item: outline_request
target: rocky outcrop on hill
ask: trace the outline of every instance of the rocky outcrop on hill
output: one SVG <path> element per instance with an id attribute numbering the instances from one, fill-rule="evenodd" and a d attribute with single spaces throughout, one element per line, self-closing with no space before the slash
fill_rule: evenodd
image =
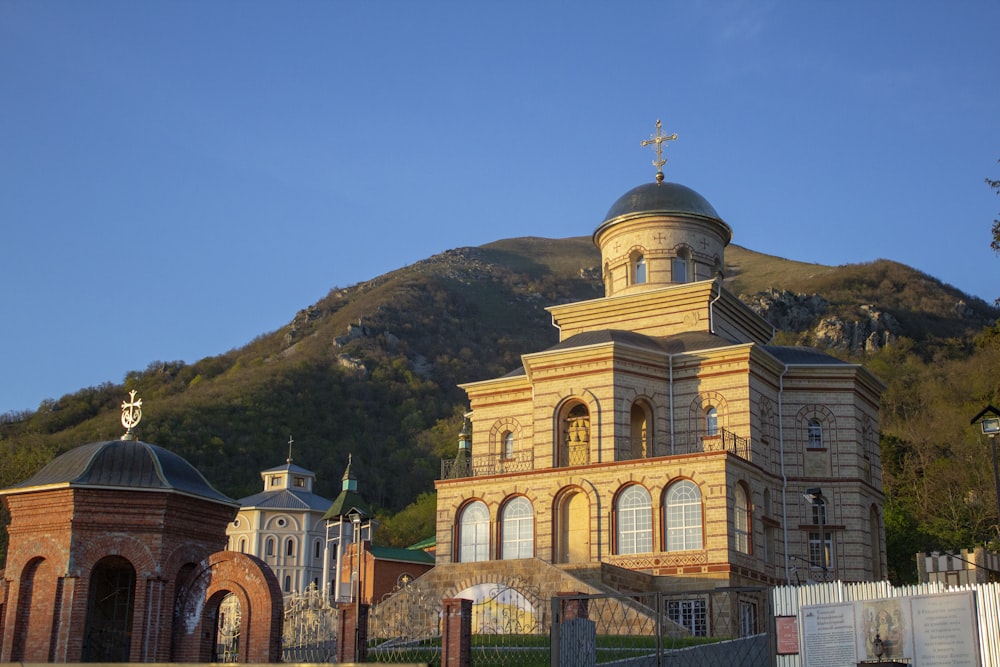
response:
<path id="1" fill-rule="evenodd" d="M 805 342 L 816 347 L 858 354 L 871 353 L 889 345 L 897 339 L 901 328 L 899 322 L 891 315 L 871 305 L 860 305 L 858 319 L 847 319 L 835 316 L 823 317 L 830 311 L 830 304 L 819 294 L 799 294 L 786 290 L 770 289 L 753 295 L 744 295 L 740 298 L 752 309 L 774 326 L 777 330 L 801 335 Z"/>

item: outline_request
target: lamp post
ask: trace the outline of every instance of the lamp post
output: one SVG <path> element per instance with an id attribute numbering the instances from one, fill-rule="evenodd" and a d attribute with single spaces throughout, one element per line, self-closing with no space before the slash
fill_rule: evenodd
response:
<path id="1" fill-rule="evenodd" d="M 826 545 L 825 525 L 826 519 L 826 500 L 820 488 L 809 488 L 803 495 L 815 509 L 818 521 L 819 531 L 819 551 L 820 565 L 823 571 L 824 581 L 827 581 L 828 567 L 828 563 Z"/>
<path id="2" fill-rule="evenodd" d="M 970 424 L 980 423 L 982 434 L 988 437 L 991 448 L 994 478 L 996 491 L 998 512 L 998 521 L 1000 521 L 1000 467 L 998 467 L 998 457 L 996 439 L 997 435 L 1000 434 L 1000 410 L 989 404 L 971 420 Z"/>

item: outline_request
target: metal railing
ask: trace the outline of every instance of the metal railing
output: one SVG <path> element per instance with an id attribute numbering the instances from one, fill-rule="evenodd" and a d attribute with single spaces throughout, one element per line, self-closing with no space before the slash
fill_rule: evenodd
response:
<path id="1" fill-rule="evenodd" d="M 516 451 L 511 458 L 503 458 L 496 454 L 474 455 L 460 455 L 453 459 L 442 459 L 441 464 L 441 480 L 532 471 L 540 468 L 535 467 L 533 450 Z M 673 446 L 661 444 L 654 447 L 653 457 L 657 457 L 707 452 L 727 452 L 749 462 L 752 456 L 752 445 L 751 440 L 725 429 L 720 429 L 716 435 L 706 435 L 702 432 L 689 432 L 675 433 Z M 589 444 L 575 444 L 561 452 L 557 464 L 549 467 L 558 468 L 586 465 L 591 461 Z M 629 437 L 615 438 L 615 455 L 617 461 L 642 459 L 633 456 Z"/>
<path id="2" fill-rule="evenodd" d="M 452 459 L 445 459 L 441 461 L 441 479 L 454 479 L 468 477 L 494 475 L 529 471 L 534 470 L 534 458 L 532 450 L 514 452 L 512 456 L 504 458 L 494 454 L 459 457 Z"/>

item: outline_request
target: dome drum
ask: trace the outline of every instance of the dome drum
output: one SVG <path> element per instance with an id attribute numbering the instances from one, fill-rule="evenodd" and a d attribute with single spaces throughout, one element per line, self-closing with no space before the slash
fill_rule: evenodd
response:
<path id="1" fill-rule="evenodd" d="M 691 189 L 672 183 L 652 183 L 635 188 L 617 201 L 593 236 L 594 243 L 601 251 L 606 296 L 643 291 L 668 285 L 714 279 L 724 265 L 724 250 L 732 238 L 732 231 L 705 199 Z"/>

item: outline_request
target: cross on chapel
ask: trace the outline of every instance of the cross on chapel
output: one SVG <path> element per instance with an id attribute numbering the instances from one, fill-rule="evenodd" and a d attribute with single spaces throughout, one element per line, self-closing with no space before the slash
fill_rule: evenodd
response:
<path id="1" fill-rule="evenodd" d="M 651 162 L 657 168 L 656 179 L 657 182 L 661 182 L 665 179 L 661 167 L 668 161 L 662 155 L 662 144 L 667 141 L 676 140 L 678 134 L 663 135 L 661 131 L 661 122 L 658 118 L 656 122 L 656 135 L 651 135 L 650 139 L 641 141 L 641 146 L 644 147 L 655 144 L 656 159 Z"/>

